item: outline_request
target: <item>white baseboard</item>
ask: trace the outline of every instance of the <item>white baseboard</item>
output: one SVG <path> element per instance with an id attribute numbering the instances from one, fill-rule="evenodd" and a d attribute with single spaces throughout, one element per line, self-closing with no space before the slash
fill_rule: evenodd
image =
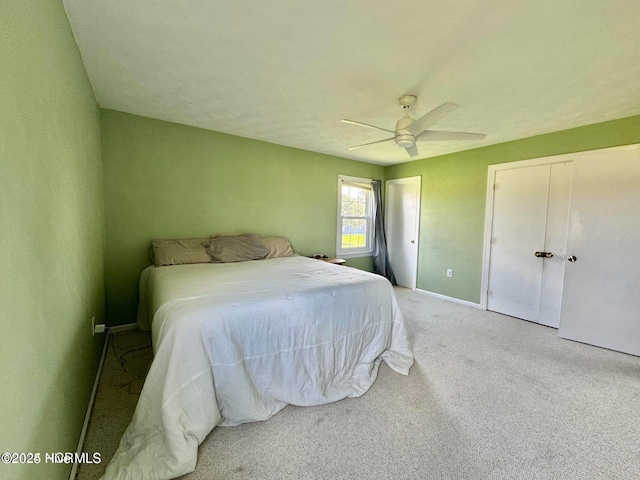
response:
<path id="1" fill-rule="evenodd" d="M 460 304 L 474 308 L 482 309 L 481 304 L 471 302 L 448 296 L 420 289 L 416 289 L 416 292 L 428 295 L 445 300 Z"/>
<path id="2" fill-rule="evenodd" d="M 130 324 L 116 325 L 118 326 L 108 327 L 111 332 L 114 333 L 119 333 L 125 331 L 136 330 L 137 328 L 137 323 L 128 323 Z"/>
<path id="3" fill-rule="evenodd" d="M 99 364 L 94 381 L 93 386 L 83 424 L 76 452 L 78 457 L 82 454 L 84 443 L 94 403 L 106 355 L 109 339 L 110 332 L 107 329 L 107 332 Z M 79 463 L 74 462 L 70 473 L 69 480 L 75 480 Z"/>

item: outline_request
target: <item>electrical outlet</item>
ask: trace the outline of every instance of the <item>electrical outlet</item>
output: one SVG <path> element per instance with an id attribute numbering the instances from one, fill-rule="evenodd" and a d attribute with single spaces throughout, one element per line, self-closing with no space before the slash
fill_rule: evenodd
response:
<path id="1" fill-rule="evenodd" d="M 447 274 L 447 277 L 451 278 L 452 276 L 452 269 L 447 269 L 446 276 Z"/>
<path id="2" fill-rule="evenodd" d="M 94 337 L 96 333 L 104 333 L 106 328 L 105 324 L 95 324 L 95 316 L 92 316 L 91 322 L 92 326 L 92 334 Z"/>

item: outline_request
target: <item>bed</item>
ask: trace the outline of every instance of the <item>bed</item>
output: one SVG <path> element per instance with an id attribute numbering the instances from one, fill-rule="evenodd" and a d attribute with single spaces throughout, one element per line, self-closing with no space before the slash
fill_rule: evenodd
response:
<path id="1" fill-rule="evenodd" d="M 198 446 L 214 427 L 268 419 L 287 405 L 312 406 L 363 395 L 374 382 L 381 360 L 398 373 L 408 374 L 413 358 L 403 321 L 392 286 L 385 278 L 355 269 L 299 256 L 232 263 L 211 263 L 150 267 L 143 272 L 141 279 L 141 328 L 145 326 L 145 312 L 150 317 L 154 357 L 131 423 L 122 438 L 118 450 L 106 470 L 104 479 L 168 479 L 195 470 Z"/>

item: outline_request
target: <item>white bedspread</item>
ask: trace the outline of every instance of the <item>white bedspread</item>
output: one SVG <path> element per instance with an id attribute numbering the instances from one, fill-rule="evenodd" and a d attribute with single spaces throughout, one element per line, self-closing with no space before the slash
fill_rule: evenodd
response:
<path id="1" fill-rule="evenodd" d="M 413 361 L 402 316 L 391 284 L 380 276 L 303 257 L 291 257 L 229 264 L 201 264 L 148 268 L 148 300 L 155 357 L 146 380 L 133 418 L 103 479 L 169 479 L 195 470 L 198 446 L 216 425 L 227 426 L 268 419 L 288 404 L 311 406 L 363 395 L 375 380 L 381 359 L 396 371 L 407 375 Z"/>

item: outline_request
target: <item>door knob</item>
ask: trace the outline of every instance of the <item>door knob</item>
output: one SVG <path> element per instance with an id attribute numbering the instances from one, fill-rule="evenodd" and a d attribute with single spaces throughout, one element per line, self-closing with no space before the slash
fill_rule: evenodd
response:
<path id="1" fill-rule="evenodd" d="M 410 243 L 414 244 L 415 242 L 415 240 L 411 240 Z"/>
<path id="2" fill-rule="evenodd" d="M 553 253 L 549 252 L 542 252 L 536 251 L 538 252 L 534 252 L 534 256 L 538 257 L 539 258 L 551 258 L 553 257 Z"/>
<path id="3" fill-rule="evenodd" d="M 570 262 L 575 262 L 577 259 L 577 257 L 572 255 L 572 256 L 567 257 L 567 260 Z"/>

